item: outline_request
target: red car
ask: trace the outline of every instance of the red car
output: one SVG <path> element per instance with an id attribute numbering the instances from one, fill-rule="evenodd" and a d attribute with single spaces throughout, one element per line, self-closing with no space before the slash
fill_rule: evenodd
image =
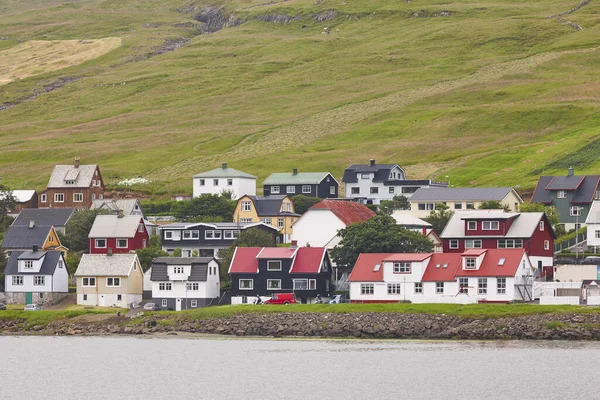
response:
<path id="1" fill-rule="evenodd" d="M 277 293 L 279 294 L 274 294 L 271 298 L 271 299 L 265 301 L 264 304 L 294 304 L 298 301 L 296 301 L 296 297 L 294 293 Z"/>

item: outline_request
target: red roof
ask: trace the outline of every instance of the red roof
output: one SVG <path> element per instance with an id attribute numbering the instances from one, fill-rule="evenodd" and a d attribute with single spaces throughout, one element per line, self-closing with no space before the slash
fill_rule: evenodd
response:
<path id="1" fill-rule="evenodd" d="M 417 262 L 422 261 L 432 256 L 433 253 L 394 253 L 387 256 L 384 261 L 394 262 L 392 261 L 405 262 Z"/>
<path id="2" fill-rule="evenodd" d="M 460 268 L 457 272 L 456 277 L 466 277 L 470 276 L 479 277 L 514 277 L 516 274 L 522 258 L 525 253 L 525 249 L 488 249 L 483 258 L 483 260 L 479 270 L 463 270 Z M 499 265 L 502 258 L 505 261 Z"/>
<path id="3" fill-rule="evenodd" d="M 383 259 L 391 255 L 390 253 L 361 253 L 358 258 L 348 279 L 351 282 L 383 282 Z M 379 269 L 375 271 L 376 264 L 380 265 Z"/>
<path id="4" fill-rule="evenodd" d="M 456 273 L 462 266 L 462 255 L 455 253 L 434 253 L 431 258 L 423 275 L 422 282 L 431 281 L 441 282 L 446 281 L 456 281 Z"/>
<path id="5" fill-rule="evenodd" d="M 487 249 L 467 249 L 461 254 L 464 256 L 475 256 L 475 257 L 479 256 L 487 251 Z"/>
<path id="6" fill-rule="evenodd" d="M 290 271 L 290 273 L 296 273 L 315 274 L 319 273 L 321 264 L 326 252 L 326 248 L 322 247 L 300 247 L 298 250 Z"/>
<path id="7" fill-rule="evenodd" d="M 323 200 L 310 208 L 309 210 L 316 209 L 326 209 L 331 211 L 335 215 L 347 226 L 358 222 L 362 222 L 374 217 L 376 213 L 364 205 L 356 202 L 337 200 Z"/>
<path id="8" fill-rule="evenodd" d="M 292 258 L 296 252 L 298 248 L 291 248 L 269 247 L 265 247 L 256 257 L 259 259 L 279 259 Z"/>
<path id="9" fill-rule="evenodd" d="M 259 247 L 237 247 L 230 265 L 229 272 L 232 273 L 258 273 L 258 260 L 256 257 L 263 248 Z"/>

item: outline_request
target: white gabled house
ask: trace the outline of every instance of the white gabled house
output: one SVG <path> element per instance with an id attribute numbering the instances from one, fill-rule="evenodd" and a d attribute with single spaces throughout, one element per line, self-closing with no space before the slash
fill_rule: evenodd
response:
<path id="1" fill-rule="evenodd" d="M 198 197 L 204 194 L 220 194 L 226 191 L 232 192 L 234 201 L 245 195 L 256 195 L 256 181 L 257 177 L 232 168 L 228 168 L 227 163 L 223 163 L 221 168 L 214 169 L 209 171 L 200 173 L 193 176 L 193 197 Z"/>

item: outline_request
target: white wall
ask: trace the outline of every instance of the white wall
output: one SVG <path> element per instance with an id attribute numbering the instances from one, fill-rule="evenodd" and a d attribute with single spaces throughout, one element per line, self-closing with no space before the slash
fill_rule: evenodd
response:
<path id="1" fill-rule="evenodd" d="M 554 265 L 554 261 L 553 257 L 532 256 L 528 257 L 530 258 L 532 264 L 536 269 L 538 265 L 538 261 L 542 261 L 542 266 L 552 266 Z"/>
<path id="2" fill-rule="evenodd" d="M 152 268 L 150 268 L 144 273 L 143 280 L 143 291 L 151 291 L 152 289 L 152 283 L 150 279 L 151 277 L 151 272 Z"/>
<path id="3" fill-rule="evenodd" d="M 45 278 L 44 285 L 34 285 L 34 275 L 18 275 L 23 277 L 23 285 L 13 286 L 12 281 L 13 275 L 7 275 L 5 278 L 5 292 L 52 292 L 52 275 L 42 275 L 46 277 Z"/>
<path id="4" fill-rule="evenodd" d="M 583 264 L 581 265 L 558 265 L 554 267 L 554 279 L 563 282 L 578 282 L 580 283 L 584 280 L 594 280 L 598 279 L 597 269 L 598 269 L 596 265 Z"/>
<path id="5" fill-rule="evenodd" d="M 540 302 L 539 305 L 580 305 L 580 298 L 577 296 L 561 296 L 557 297 L 551 296 L 543 296 L 539 298 Z"/>
<path id="6" fill-rule="evenodd" d="M 303 247 L 308 243 L 313 247 L 324 247 L 336 236 L 338 230 L 346 228 L 345 224 L 329 210 L 323 210 L 315 209 L 306 211 L 295 223 L 294 222 L 292 240 L 298 240 L 298 246 Z"/>
<path id="7" fill-rule="evenodd" d="M 595 224 L 588 224 L 587 227 L 587 245 L 590 246 L 600 246 L 600 237 L 596 237 L 598 231 L 598 236 L 600 236 L 600 224 L 593 223 Z"/>
<path id="8" fill-rule="evenodd" d="M 244 195 L 256 195 L 256 179 L 250 178 L 233 177 L 231 178 L 193 178 L 193 197 L 198 197 L 203 194 L 219 194 L 225 191 L 229 191 L 233 192 L 233 197 L 235 201 Z M 219 180 L 219 185 L 215 186 L 212 181 L 215 179 Z M 204 179 L 205 183 L 205 186 L 200 186 L 200 179 Z M 232 185 L 228 187 L 227 183 L 228 179 L 232 179 Z"/>
<path id="9" fill-rule="evenodd" d="M 69 277 L 67 269 L 64 260 L 61 255 L 61 260 L 63 260 L 62 268 L 57 267 L 54 274 L 53 279 L 53 292 L 68 292 Z"/>

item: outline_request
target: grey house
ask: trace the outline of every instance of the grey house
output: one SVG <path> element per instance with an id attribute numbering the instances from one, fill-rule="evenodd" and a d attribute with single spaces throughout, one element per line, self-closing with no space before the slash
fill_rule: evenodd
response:
<path id="1" fill-rule="evenodd" d="M 272 173 L 263 183 L 263 192 L 265 196 L 274 195 L 287 195 L 291 197 L 298 195 L 303 195 L 308 197 L 329 198 L 337 198 L 339 184 L 330 172 L 299 172 L 295 167 L 291 173 Z"/>
<path id="2" fill-rule="evenodd" d="M 209 257 L 161 257 L 153 260 L 150 275 L 152 290 L 152 301 L 162 308 L 178 311 L 206 306 L 217 303 L 220 292 L 219 263 L 215 258 Z"/>
<path id="3" fill-rule="evenodd" d="M 56 231 L 63 234 L 65 233 L 65 226 L 75 211 L 73 208 L 28 208 L 22 210 L 18 216 L 11 225 L 17 227 L 28 227 L 32 225 L 43 227 L 48 227 L 53 226 Z"/>

